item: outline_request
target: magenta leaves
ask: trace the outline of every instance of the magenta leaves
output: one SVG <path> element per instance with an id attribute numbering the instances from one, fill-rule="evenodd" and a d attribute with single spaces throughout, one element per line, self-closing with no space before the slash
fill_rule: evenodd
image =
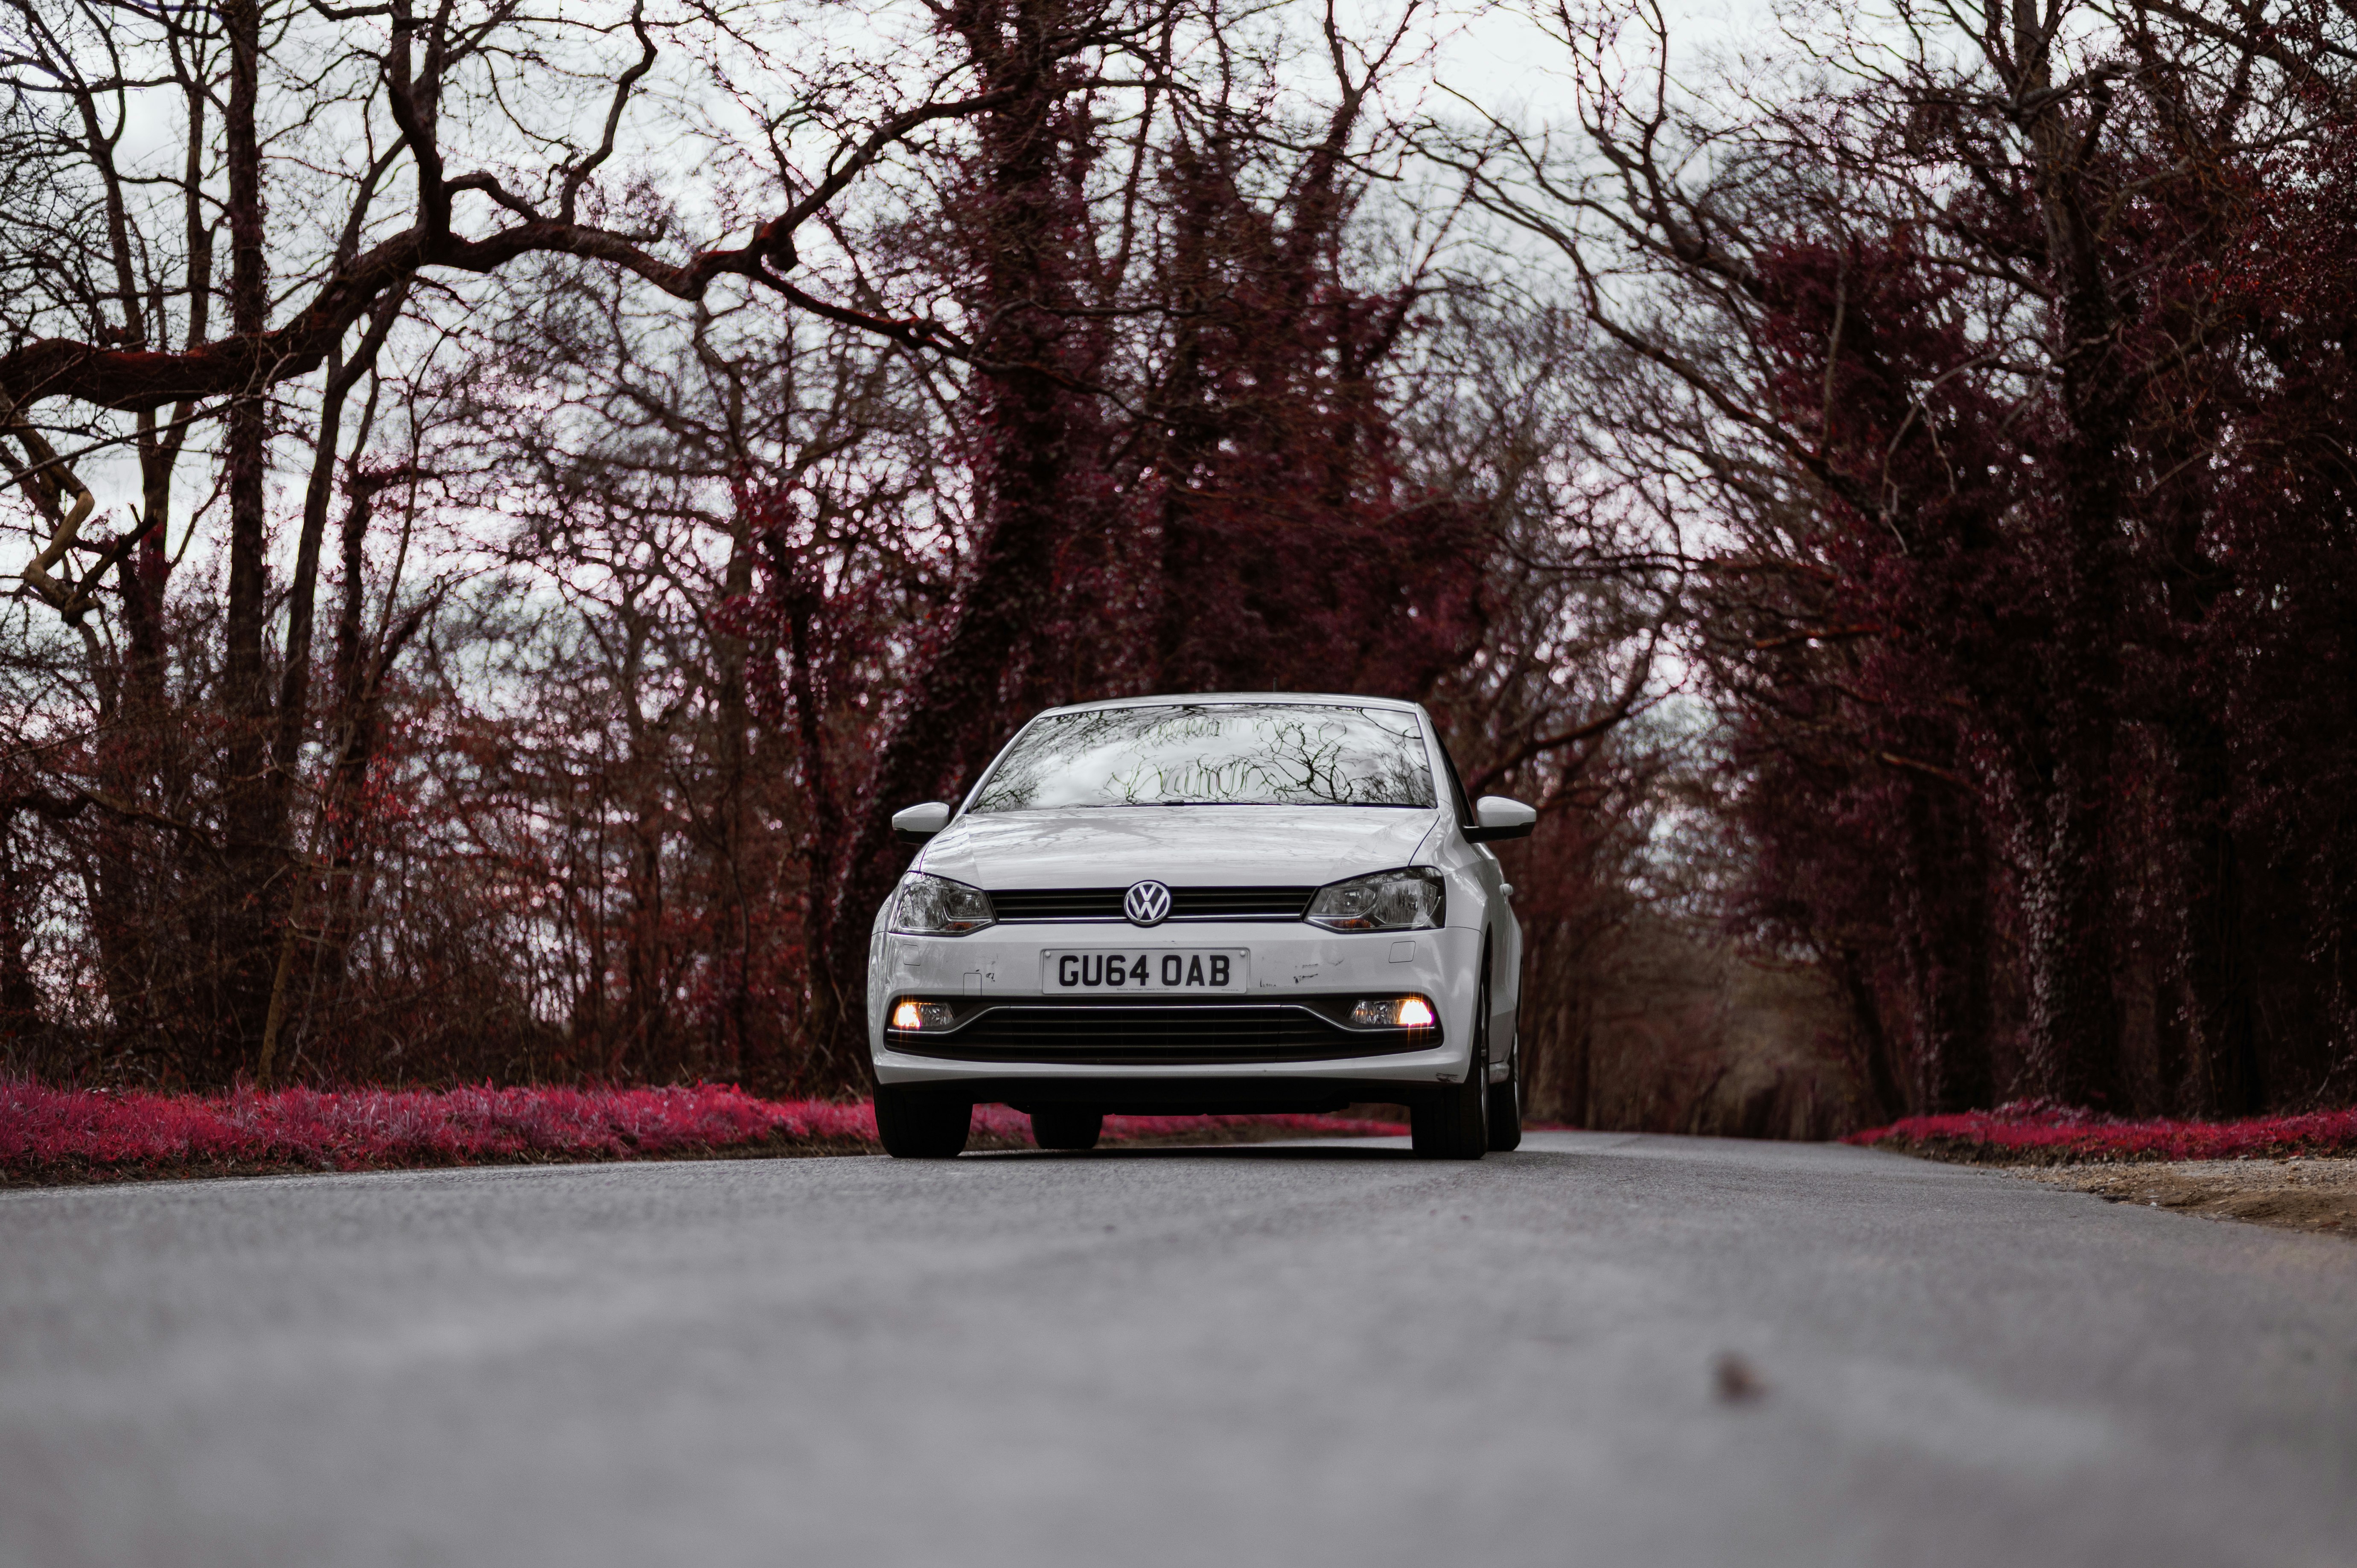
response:
<path id="1" fill-rule="evenodd" d="M 511 1088 L 251 1091 L 202 1096 L 53 1089 L 21 1081 L 0 1081 L 0 1183 L 19 1184 L 231 1175 L 295 1170 L 350 1171 L 494 1164 L 593 1162 L 756 1153 L 872 1153 L 877 1149 L 872 1107 L 866 1102 L 763 1100 L 727 1084 L 628 1089 Z M 1226 1142 L 1242 1133 L 1382 1135 L 1397 1128 L 1330 1117 L 1108 1117 L 1106 1141 L 1185 1138 Z M 1028 1117 L 1003 1106 L 986 1105 L 976 1112 L 975 1147 L 1020 1148 L 1030 1144 Z"/>
<path id="2" fill-rule="evenodd" d="M 1907 1118 L 1889 1126 L 1852 1133 L 1846 1142 L 1972 1163 L 2009 1164 L 2068 1164 L 2103 1160 L 2148 1161 L 2251 1158 L 2288 1155 L 2357 1155 L 2357 1111 L 2344 1110 L 2222 1122 L 2121 1119 L 2040 1101 L 2015 1101 L 1994 1111 Z"/>

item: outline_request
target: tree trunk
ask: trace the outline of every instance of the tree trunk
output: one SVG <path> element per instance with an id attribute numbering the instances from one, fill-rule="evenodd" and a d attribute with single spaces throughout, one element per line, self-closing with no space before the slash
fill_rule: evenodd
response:
<path id="1" fill-rule="evenodd" d="M 1092 401 L 1063 383 L 1093 376 L 1101 343 L 1055 309 L 1070 298 L 1075 269 L 1079 176 L 1071 165 L 1090 155 L 1088 124 L 1066 102 L 1078 87 L 1052 52 L 1076 17 L 1064 0 L 968 0 L 947 16 L 979 70 L 983 91 L 1008 93 L 1007 102 L 974 121 L 981 151 L 963 241 L 973 265 L 975 315 L 993 323 L 982 343 L 973 397 L 980 536 L 966 583 L 910 683 L 909 705 L 887 744 L 859 807 L 849 816 L 849 843 L 809 932 L 813 997 L 823 1006 L 806 1039 L 813 1058 L 853 1075 L 866 1057 L 864 1002 L 870 918 L 909 859 L 889 836 L 893 811 L 967 785 L 1028 703 L 1056 698 L 1036 668 L 1038 632 L 1059 613 L 1059 552 L 1095 521 L 1093 498 L 1072 481 L 1100 438 Z"/>
<path id="2" fill-rule="evenodd" d="M 2033 1094 L 2072 1104 L 2119 1108 L 2118 1018 L 2107 929 L 2113 908 L 2104 865 L 2104 811 L 2099 789 L 2086 782 L 2095 766 L 2083 756 L 2061 768 L 2034 807 L 2023 897 L 2029 996 L 2028 1085 Z"/>
<path id="3" fill-rule="evenodd" d="M 622 609 L 625 640 L 619 680 L 629 747 L 621 780 L 630 809 L 625 883 L 630 907 L 626 924 L 624 1013 L 621 1048 L 632 1054 L 630 1075 L 651 1081 L 667 1079 L 674 1073 L 664 863 L 669 815 L 665 780 L 668 726 L 649 722 L 641 705 L 644 654 L 651 628 L 650 617 L 628 602 Z"/>
<path id="4" fill-rule="evenodd" d="M 1913 1067 L 1906 1107 L 1914 1114 L 1938 1114 L 1992 1104 L 1988 868 L 1969 800 L 1932 800 L 1928 785 L 1909 787 L 1906 817 L 1907 844 L 1900 858 L 1900 907 L 1893 911 L 1907 967 L 1914 1036 Z"/>
<path id="5" fill-rule="evenodd" d="M 2129 418 L 2128 367 L 2121 360 L 2120 315 L 2089 207 L 2087 159 L 2096 149 L 2061 94 L 2031 116 L 2029 132 L 2037 199 L 2045 231 L 2045 270 L 2056 304 L 2050 357 L 2060 372 L 2061 402 L 2068 424 L 2054 464 L 2061 481 L 2058 517 L 2061 588 L 2046 732 L 2050 761 L 2029 792 L 2029 1070 L 2036 1091 L 2073 1103 L 2121 1107 L 2120 1018 L 2114 988 L 2112 875 L 2103 826 L 2110 813 L 2120 682 L 2123 456 Z M 2013 0 L 2014 42 L 2024 96 L 2050 91 L 2052 41 L 2041 29 L 2034 0 Z"/>
<path id="6" fill-rule="evenodd" d="M 13 1072 L 33 1072 L 47 1065 L 38 1060 L 42 1031 L 39 993 L 27 955 L 31 933 L 34 894 L 25 875 L 16 850 L 12 812 L 0 811 L 0 1053 Z"/>
<path id="7" fill-rule="evenodd" d="M 224 633 L 224 698 L 230 723 L 221 784 L 228 880 L 221 892 L 215 1018 L 217 1073 L 225 1074 L 250 1062 L 263 1035 L 276 952 L 271 936 L 274 873 L 282 863 L 264 768 L 271 703 L 264 668 L 267 593 L 265 487 L 268 406 L 265 374 L 229 399 L 224 440 L 230 536 Z M 267 282 L 264 241 L 264 197 L 257 126 L 261 22 L 258 0 L 223 0 L 222 20 L 230 60 L 231 86 L 225 115 L 231 328 L 236 334 L 258 336 L 267 328 Z"/>
<path id="8" fill-rule="evenodd" d="M 712 941 L 723 969 L 720 1003 L 710 1048 L 712 1065 L 718 1075 L 734 1080 L 743 1073 L 753 1032 L 748 991 L 753 960 L 750 908 L 746 890 L 757 869 L 748 863 L 750 819 L 748 746 L 752 724 L 745 675 L 748 649 L 743 639 L 716 629 L 712 636 L 715 683 L 716 831 Z M 741 602 L 751 591 L 753 553 L 747 523 L 737 519 L 724 584 L 724 597 L 731 604 Z"/>

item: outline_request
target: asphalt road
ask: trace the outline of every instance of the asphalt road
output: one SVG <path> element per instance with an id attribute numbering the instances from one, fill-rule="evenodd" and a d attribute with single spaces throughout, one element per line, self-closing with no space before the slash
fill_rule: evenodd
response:
<path id="1" fill-rule="evenodd" d="M 2357 1564 L 2357 1244 L 2176 1216 L 1975 1172 L 1842 1148 L 1557 1133 L 1471 1166 L 1417 1163 L 1386 1144 L 974 1156 L 943 1165 L 850 1158 L 311 1177 L 0 1193 L 0 1562 L 11 1564 Z M 1733 1354 L 1758 1391 L 1729 1401 L 1714 1369 Z"/>

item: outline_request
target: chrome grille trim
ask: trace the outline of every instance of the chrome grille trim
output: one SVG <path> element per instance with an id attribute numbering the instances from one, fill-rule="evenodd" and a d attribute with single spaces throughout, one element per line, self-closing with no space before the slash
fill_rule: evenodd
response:
<path id="1" fill-rule="evenodd" d="M 1314 886 L 1231 886 L 1189 887 L 1173 886 L 1169 923 L 1228 920 L 1298 921 L 1317 890 Z M 1127 886 L 1086 888 L 986 889 L 1000 923 L 1126 923 L 1122 908 Z"/>

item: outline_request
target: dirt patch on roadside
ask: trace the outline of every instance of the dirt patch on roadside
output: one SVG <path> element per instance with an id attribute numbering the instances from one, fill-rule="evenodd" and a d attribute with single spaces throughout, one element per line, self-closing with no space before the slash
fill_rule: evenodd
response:
<path id="1" fill-rule="evenodd" d="M 2136 1203 L 2186 1213 L 2357 1238 L 2357 1158 L 2296 1156 L 2279 1159 L 2112 1163 L 2007 1167 L 2009 1176 L 2097 1195 L 2110 1201 Z"/>

